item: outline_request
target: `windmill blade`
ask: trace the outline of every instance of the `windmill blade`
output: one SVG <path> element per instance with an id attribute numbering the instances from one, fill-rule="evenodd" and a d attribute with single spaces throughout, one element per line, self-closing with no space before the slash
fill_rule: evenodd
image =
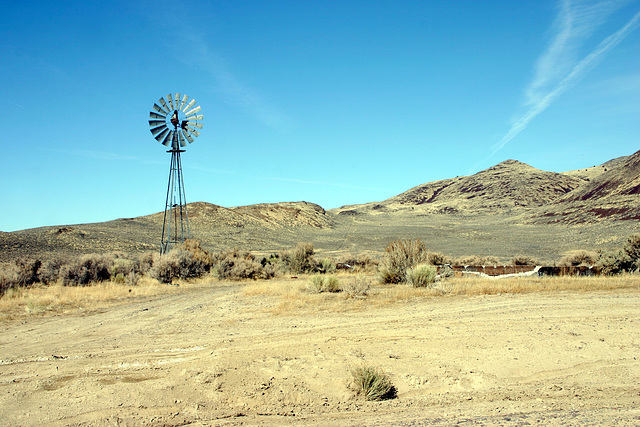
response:
<path id="1" fill-rule="evenodd" d="M 199 123 L 191 121 L 187 121 L 187 123 L 189 126 L 193 126 L 199 128 L 197 129 L 202 129 L 203 127 L 203 123 Z"/>
<path id="2" fill-rule="evenodd" d="M 186 116 L 190 116 L 200 111 L 201 111 L 201 107 L 199 106 L 196 107 L 186 112 L 185 113 Z"/>
<path id="3" fill-rule="evenodd" d="M 168 133 L 169 133 L 169 129 L 165 126 L 161 133 L 155 136 L 155 139 L 159 142 L 163 143 L 164 145 L 164 140 Z"/>
<path id="4" fill-rule="evenodd" d="M 156 103 L 155 105 L 154 103 L 153 109 L 157 111 L 159 113 L 164 113 L 164 117 L 165 115 L 165 118 L 168 113 L 168 111 L 167 111 L 161 107 Z"/>
<path id="5" fill-rule="evenodd" d="M 184 136 L 189 142 L 189 143 L 193 143 L 195 141 L 193 137 L 185 130 L 182 130 L 182 132 Z"/>
<path id="6" fill-rule="evenodd" d="M 186 104 L 187 98 L 188 100 L 188 95 L 184 94 L 181 101 L 179 110 L 183 110 L 182 109 Z"/>
<path id="7" fill-rule="evenodd" d="M 150 129 L 151 133 L 155 136 L 157 136 L 162 130 L 167 129 L 166 123 L 162 125 L 152 129 Z"/>
<path id="8" fill-rule="evenodd" d="M 199 120 L 203 120 L 203 115 L 201 114 L 199 115 L 193 115 L 189 117 L 186 117 L 187 120 L 192 121 Z"/>
<path id="9" fill-rule="evenodd" d="M 172 139 L 174 131 L 170 131 L 165 137 L 163 141 L 162 142 L 163 145 L 168 146 L 171 144 Z"/>
<path id="10" fill-rule="evenodd" d="M 164 98 L 162 96 L 159 100 L 159 102 L 166 111 L 164 111 L 168 114 L 170 113 L 171 109 L 170 110 Z"/>
<path id="11" fill-rule="evenodd" d="M 179 93 L 175 93 L 174 100 L 175 107 L 174 109 L 176 110 L 180 110 L 180 98 L 181 94 Z"/>
<path id="12" fill-rule="evenodd" d="M 153 119 L 159 119 L 166 120 L 166 116 L 159 114 L 153 113 L 155 112 L 150 112 L 150 118 Z"/>
<path id="13" fill-rule="evenodd" d="M 196 100 L 194 99 L 192 99 L 184 108 L 182 111 L 184 112 L 193 107 L 194 104 L 195 106 Z"/>
<path id="14" fill-rule="evenodd" d="M 169 93 L 166 98 L 167 98 L 168 102 L 169 105 L 171 110 L 174 110 L 172 94 L 170 93 Z"/>
<path id="15" fill-rule="evenodd" d="M 166 124 L 165 120 L 149 120 L 149 124 L 151 128 L 153 128 L 159 126 L 166 125 Z"/>
<path id="16" fill-rule="evenodd" d="M 182 147 L 186 147 L 187 145 L 187 143 L 186 143 L 183 135 L 181 131 L 178 131 L 177 133 L 180 146 Z"/>
<path id="17" fill-rule="evenodd" d="M 191 127 L 187 126 L 186 130 L 190 133 L 194 135 L 192 136 L 198 137 L 200 134 L 200 132 Z"/>

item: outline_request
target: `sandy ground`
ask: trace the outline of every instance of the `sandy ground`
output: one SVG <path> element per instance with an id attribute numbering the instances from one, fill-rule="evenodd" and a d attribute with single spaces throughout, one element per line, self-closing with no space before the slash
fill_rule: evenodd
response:
<path id="1" fill-rule="evenodd" d="M 459 297 L 438 297 L 355 310 L 313 311 L 273 315 L 270 309 L 278 304 L 278 297 L 243 295 L 242 284 L 220 285 L 135 301 L 95 312 L 42 317 L 0 324 L 0 425 L 106 426 L 117 425 L 346 425 L 350 426 L 513 425 L 640 425 L 640 293 L 636 291 L 613 291 Z M 372 364 L 388 372 L 398 390 L 398 399 L 382 402 L 366 402 L 355 398 L 347 386 L 352 368 Z"/>

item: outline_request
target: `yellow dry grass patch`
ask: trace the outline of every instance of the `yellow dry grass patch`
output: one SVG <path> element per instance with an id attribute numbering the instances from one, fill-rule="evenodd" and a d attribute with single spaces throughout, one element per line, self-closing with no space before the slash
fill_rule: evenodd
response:
<path id="1" fill-rule="evenodd" d="M 457 278 L 445 281 L 440 285 L 445 295 L 474 295 L 508 293 L 552 292 L 557 291 L 596 291 L 618 289 L 640 289 L 640 275 L 626 274 L 625 275 L 611 276 L 578 277 L 574 276 L 544 277 L 528 277 L 494 278 L 469 277 L 465 278 Z"/>
<path id="2" fill-rule="evenodd" d="M 310 310 L 317 311 L 329 310 L 334 311 L 343 311 L 363 308 L 367 305 L 365 300 L 360 298 L 351 298 L 343 292 L 335 293 L 327 292 L 319 293 L 309 292 L 308 287 L 312 276 L 302 275 L 294 279 L 271 279 L 267 281 L 259 281 L 253 282 L 244 287 L 243 294 L 247 296 L 258 296 L 277 297 L 278 301 L 275 305 L 266 309 L 274 315 L 280 315 L 294 312 L 298 313 Z M 340 281 L 351 279 L 353 275 L 337 275 Z"/>
<path id="3" fill-rule="evenodd" d="M 156 280 L 143 277 L 136 286 L 128 286 L 124 284 L 109 282 L 102 282 L 83 287 L 73 286 L 63 286 L 58 284 L 49 286 L 37 286 L 29 288 L 10 289 L 0 299 L 0 320 L 47 313 L 63 313 L 76 310 L 96 310 L 111 305 L 136 298 L 181 292 L 186 288 L 197 286 L 189 283 L 181 283 L 180 287 L 161 284 Z"/>
<path id="4" fill-rule="evenodd" d="M 275 297 L 279 300 L 267 309 L 274 315 L 296 314 L 313 311 L 329 311 L 340 312 L 354 310 L 362 310 L 368 307 L 377 307 L 421 299 L 460 296 L 510 294 L 541 292 L 575 291 L 579 292 L 613 290 L 615 289 L 640 290 L 640 275 L 620 275 L 619 276 L 581 277 L 568 276 L 560 277 L 515 277 L 498 279 L 477 277 L 453 278 L 447 279 L 428 288 L 417 288 L 406 284 L 390 285 L 376 283 L 376 276 L 368 276 L 372 284 L 367 296 L 362 298 L 351 298 L 343 293 L 311 293 L 306 290 L 310 277 L 301 277 L 295 280 L 287 279 L 274 279 L 267 281 L 258 281 L 247 285 L 243 290 L 245 296 L 260 296 Z M 341 281 L 350 280 L 350 275 L 338 275 Z"/>

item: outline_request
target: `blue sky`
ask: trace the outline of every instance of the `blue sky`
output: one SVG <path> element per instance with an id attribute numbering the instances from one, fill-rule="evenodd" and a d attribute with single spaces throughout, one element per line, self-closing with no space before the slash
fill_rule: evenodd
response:
<path id="1" fill-rule="evenodd" d="M 4 127 L 0 230 L 8 231 L 49 225 L 87 223 L 149 214 L 163 210 L 171 155 L 150 134 L 146 120 L 154 102 L 169 93 L 185 93 L 196 99 L 204 114 L 203 134 L 182 155 L 187 201 L 206 201 L 228 207 L 267 202 L 310 201 L 329 209 L 344 205 L 383 200 L 426 182 L 474 173 L 508 159 L 516 159 L 538 168 L 558 172 L 592 166 L 640 150 L 640 1 L 474 1 L 267 1 L 163 2 L 163 1 L 55 1 L 10 2 L 4 5 L 0 19 L 0 111 Z"/>

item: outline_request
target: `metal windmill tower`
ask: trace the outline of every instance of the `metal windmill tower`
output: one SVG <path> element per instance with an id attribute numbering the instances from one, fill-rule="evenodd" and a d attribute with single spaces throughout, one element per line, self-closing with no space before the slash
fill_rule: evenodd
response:
<path id="1" fill-rule="evenodd" d="M 150 130 L 156 140 L 166 146 L 170 146 L 171 160 L 165 207 L 160 253 L 163 254 L 167 252 L 175 245 L 183 242 L 190 237 L 189 223 L 188 218 L 180 153 L 186 152 L 182 148 L 193 142 L 200 133 L 196 128 L 201 129 L 203 117 L 200 106 L 195 106 L 196 101 L 185 94 L 176 93 L 162 97 L 153 105 L 149 120 Z"/>

